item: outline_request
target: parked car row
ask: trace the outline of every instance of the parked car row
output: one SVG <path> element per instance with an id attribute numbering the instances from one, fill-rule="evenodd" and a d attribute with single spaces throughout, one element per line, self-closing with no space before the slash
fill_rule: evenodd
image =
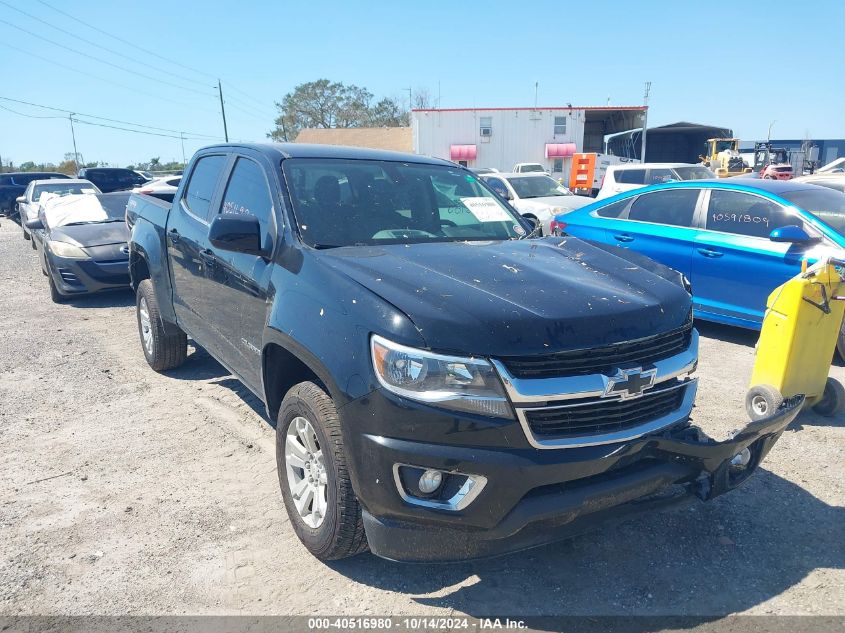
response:
<path id="1" fill-rule="evenodd" d="M 76 193 L 39 199 L 37 218 L 26 220 L 55 301 L 80 292 L 130 285 L 135 292 L 138 338 L 149 367 L 162 372 L 186 363 L 189 336 L 264 401 L 268 418 L 276 423 L 277 468 L 281 493 L 293 529 L 308 550 L 325 561 L 370 551 L 394 561 L 462 560 L 517 550 L 562 538 L 598 521 L 671 505 L 693 496 L 707 501 L 738 486 L 753 472 L 803 404 L 801 396 L 719 443 L 689 423 L 697 389 L 698 335 L 693 325 L 690 287 L 685 274 L 615 244 L 540 236 L 519 206 L 534 202 L 558 209 L 573 196 L 545 174 L 475 174 L 451 162 L 414 155 L 316 145 L 225 144 L 202 149 L 193 157 L 171 202 L 142 193 Z"/>

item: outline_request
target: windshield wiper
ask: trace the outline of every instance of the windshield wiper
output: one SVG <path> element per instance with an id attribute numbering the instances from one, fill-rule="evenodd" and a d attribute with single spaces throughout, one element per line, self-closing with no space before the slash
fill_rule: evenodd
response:
<path id="1" fill-rule="evenodd" d="M 331 244 L 315 243 L 312 246 L 312 247 L 319 250 L 326 249 L 340 248 L 342 245 Z"/>

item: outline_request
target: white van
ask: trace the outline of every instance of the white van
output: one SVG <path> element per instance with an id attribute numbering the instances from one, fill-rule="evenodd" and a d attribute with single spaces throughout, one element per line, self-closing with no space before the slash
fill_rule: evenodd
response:
<path id="1" fill-rule="evenodd" d="M 608 167 L 600 190 L 596 199 L 609 197 L 627 191 L 648 185 L 659 184 L 671 181 L 712 179 L 716 177 L 715 173 L 705 166 L 698 164 L 676 163 L 637 163 L 631 164 L 616 165 Z"/>

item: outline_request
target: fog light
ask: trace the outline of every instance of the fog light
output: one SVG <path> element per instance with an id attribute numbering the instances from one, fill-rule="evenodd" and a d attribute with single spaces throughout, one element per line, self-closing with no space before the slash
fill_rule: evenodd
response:
<path id="1" fill-rule="evenodd" d="M 747 467 L 751 460 L 751 454 L 749 448 L 744 448 L 741 452 L 737 454 L 732 458 L 730 462 L 731 466 L 735 468 L 740 469 Z"/>
<path id="2" fill-rule="evenodd" d="M 436 491 L 440 486 L 443 479 L 441 471 L 429 469 L 424 472 L 420 478 L 418 483 L 418 487 L 421 492 L 425 494 L 430 494 Z"/>

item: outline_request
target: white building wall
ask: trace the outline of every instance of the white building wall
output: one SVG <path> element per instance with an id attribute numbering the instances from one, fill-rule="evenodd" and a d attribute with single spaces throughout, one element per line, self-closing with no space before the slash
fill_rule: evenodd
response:
<path id="1" fill-rule="evenodd" d="M 521 162 L 538 162 L 552 172 L 554 160 L 545 158 L 545 145 L 553 143 L 575 143 L 577 152 L 582 150 L 584 137 L 584 110 L 561 108 L 560 109 L 442 110 L 414 111 L 411 117 L 415 153 L 449 159 L 451 145 L 477 145 L 477 160 L 468 162 L 470 167 L 493 167 L 503 171 L 510 171 L 515 164 Z M 566 133 L 554 135 L 554 118 L 566 116 Z M 492 135 L 480 136 L 481 117 L 491 117 Z M 570 159 L 565 159 L 561 176 L 568 178 Z"/>

